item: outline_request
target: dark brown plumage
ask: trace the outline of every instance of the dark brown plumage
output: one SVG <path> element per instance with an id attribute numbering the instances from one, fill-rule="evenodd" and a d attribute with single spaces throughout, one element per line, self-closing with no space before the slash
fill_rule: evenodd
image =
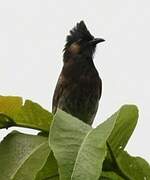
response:
<path id="1" fill-rule="evenodd" d="M 83 21 L 79 22 L 81 23 L 77 23 L 76 27 L 72 29 L 67 37 L 67 41 L 64 49 L 64 53 L 63 60 L 64 64 L 60 75 L 57 83 L 53 98 L 52 108 L 53 114 L 59 108 L 74 116 L 83 121 L 91 125 L 93 121 L 97 111 L 100 97 L 101 97 L 102 87 L 102 82 L 97 71 L 93 62 L 93 55 L 95 51 L 96 44 L 105 41 L 102 39 L 95 38 L 91 35 Z"/>

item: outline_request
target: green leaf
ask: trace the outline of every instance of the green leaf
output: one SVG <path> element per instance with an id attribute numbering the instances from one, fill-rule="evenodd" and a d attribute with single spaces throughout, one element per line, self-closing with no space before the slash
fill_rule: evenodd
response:
<path id="1" fill-rule="evenodd" d="M 60 110 L 59 110 L 54 117 L 54 120 L 51 125 L 49 140 L 50 146 L 53 151 L 53 152 L 58 164 L 60 173 L 60 179 L 66 179 L 64 180 L 70 179 L 74 165 L 75 162 L 74 162 L 78 152 L 80 146 L 84 138 L 88 132 L 92 129 L 89 125 L 85 124 L 82 122 Z"/>
<path id="2" fill-rule="evenodd" d="M 11 117 L 16 111 L 16 110 L 20 109 L 21 105 L 22 107 L 23 102 L 22 98 L 17 96 L 0 96 L 0 113 L 6 114 L 6 115 Z"/>
<path id="3" fill-rule="evenodd" d="M 15 122 L 16 123 L 22 126 L 29 127 L 41 130 L 46 131 L 48 132 L 50 127 L 51 122 L 53 118 L 53 115 L 49 112 L 41 107 L 41 106 L 36 103 L 31 102 L 33 101 L 27 100 L 26 100 L 24 105 L 15 113 L 14 112 L 13 118 Z"/>
<path id="4" fill-rule="evenodd" d="M 150 180 L 150 165 L 143 159 L 139 157 L 134 157 L 130 156 L 127 152 L 123 151 L 120 151 L 119 155 L 116 159 L 119 169 L 121 170 L 123 174 L 131 180 Z"/>
<path id="5" fill-rule="evenodd" d="M 16 111 L 21 108 L 23 101 L 21 97 L 13 96 L 0 96 L 0 128 L 7 128 L 15 124 L 11 118 Z"/>
<path id="6" fill-rule="evenodd" d="M 37 172 L 42 168 L 44 164 L 47 159 L 50 152 L 50 148 L 48 146 L 47 139 L 46 137 L 30 135 L 23 134 L 16 131 L 11 133 L 1 142 L 0 147 L 0 179 L 3 180 L 33 180 L 36 176 Z"/>
<path id="7" fill-rule="evenodd" d="M 117 174 L 115 172 L 103 171 L 101 176 L 99 180 L 125 180 L 125 179 L 121 177 Z"/>
<path id="8" fill-rule="evenodd" d="M 52 150 L 49 155 L 47 160 L 41 169 L 38 173 L 35 180 L 47 180 L 51 179 L 49 180 L 55 180 L 53 179 L 58 180 L 59 180 L 59 176 L 58 171 L 57 163 L 54 156 L 53 155 Z"/>
<path id="9" fill-rule="evenodd" d="M 18 97 L 14 97 L 8 96 L 10 97 L 0 96 L 0 113 L 1 111 L 0 118 L 0 128 L 7 128 L 11 126 L 17 126 L 29 128 L 33 128 L 38 130 L 42 130 L 43 131 L 48 132 L 49 130 L 50 125 L 53 118 L 53 115 L 49 112 L 36 103 L 33 102 L 27 99 L 23 105 L 22 98 Z"/>
<path id="10" fill-rule="evenodd" d="M 114 117 L 116 119 L 116 123 L 114 128 L 110 136 L 107 141 L 111 147 L 112 150 L 115 155 L 116 156 L 117 156 L 120 149 L 124 149 L 128 141 L 134 130 L 137 123 L 138 115 L 138 110 L 136 106 L 134 105 L 125 105 L 121 107 L 120 110 L 115 113 L 112 117 Z"/>
<path id="11" fill-rule="evenodd" d="M 49 141 L 50 146 L 53 151 L 59 167 L 60 180 L 84 180 L 82 179 L 91 180 L 97 180 L 101 174 L 102 164 L 107 152 L 106 145 L 106 141 L 110 134 L 115 124 L 116 118 L 111 118 L 107 121 L 98 126 L 97 128 L 93 129 L 88 125 L 66 113 L 60 110 L 58 110 L 54 118 L 54 120 L 51 126 L 50 132 Z"/>

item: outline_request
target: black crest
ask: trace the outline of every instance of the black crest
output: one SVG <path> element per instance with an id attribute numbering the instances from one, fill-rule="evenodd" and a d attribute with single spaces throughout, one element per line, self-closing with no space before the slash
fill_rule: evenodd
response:
<path id="1" fill-rule="evenodd" d="M 67 41 L 66 46 L 72 44 L 72 43 L 77 41 L 81 39 L 84 40 L 89 41 L 93 39 L 94 38 L 90 33 L 87 28 L 84 22 L 85 21 L 81 21 L 78 23 L 77 24 L 70 32 L 70 35 L 68 35 L 66 41 Z"/>

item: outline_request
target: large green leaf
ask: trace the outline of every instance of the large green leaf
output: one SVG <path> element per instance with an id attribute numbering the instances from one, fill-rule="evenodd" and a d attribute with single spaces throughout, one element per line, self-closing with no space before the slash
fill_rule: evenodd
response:
<path id="1" fill-rule="evenodd" d="M 138 115 L 138 110 L 136 106 L 134 105 L 125 105 L 121 107 L 120 110 L 115 113 L 112 117 L 114 117 L 116 119 L 116 123 L 114 128 L 110 136 L 107 141 L 111 147 L 112 151 L 114 152 L 115 156 L 117 156 L 120 149 L 124 149 L 128 141 L 134 130 L 137 123 Z"/>
<path id="2" fill-rule="evenodd" d="M 50 147 L 49 149 L 47 139 L 46 137 L 30 135 L 23 134 L 16 131 L 11 133 L 1 142 L 0 147 L 0 179 L 3 180 L 33 180 L 38 172 L 43 166 L 48 157 L 50 152 Z"/>
<path id="3" fill-rule="evenodd" d="M 52 122 L 51 127 L 49 139 L 50 146 L 53 151 L 59 167 L 60 175 L 60 179 L 63 180 L 70 180 L 74 165 L 77 154 L 80 146 L 83 140 L 86 135 L 92 128 L 88 125 L 80 121 L 66 113 L 59 110 L 54 117 L 54 121 Z"/>
<path id="4" fill-rule="evenodd" d="M 106 141 L 110 134 L 115 124 L 116 119 L 114 117 L 109 119 L 105 122 L 98 126 L 97 128 L 93 129 L 88 125 L 66 113 L 60 110 L 58 110 L 51 126 L 49 140 L 50 146 L 54 153 L 56 159 L 58 163 L 60 176 L 60 180 L 84 180 L 82 179 L 91 180 L 97 180 L 101 174 L 102 164 L 104 160 L 105 156 L 107 152 L 106 145 Z"/>
<path id="5" fill-rule="evenodd" d="M 139 157 L 134 157 L 130 156 L 127 152 L 121 150 L 117 158 L 116 157 L 116 161 L 117 163 L 119 168 L 126 177 L 128 177 L 129 180 L 150 180 L 150 165 L 143 159 Z"/>
<path id="6" fill-rule="evenodd" d="M 23 105 L 22 98 L 18 97 L 14 97 L 8 96 L 10 97 L 0 96 L 0 128 L 7 128 L 11 126 L 16 126 L 32 128 L 48 132 L 53 117 L 51 113 L 44 109 L 39 105 L 27 99 Z"/>

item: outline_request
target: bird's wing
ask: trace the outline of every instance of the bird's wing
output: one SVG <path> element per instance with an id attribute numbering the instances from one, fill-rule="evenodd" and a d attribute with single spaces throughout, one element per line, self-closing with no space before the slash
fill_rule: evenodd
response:
<path id="1" fill-rule="evenodd" d="M 52 112 L 55 114 L 56 113 L 59 102 L 60 97 L 62 96 L 63 90 L 64 89 L 63 86 L 62 79 L 61 75 L 60 75 L 55 89 L 52 102 Z"/>
<path id="2" fill-rule="evenodd" d="M 102 81 L 103 80 L 99 79 L 99 100 L 101 98 L 102 92 Z"/>

